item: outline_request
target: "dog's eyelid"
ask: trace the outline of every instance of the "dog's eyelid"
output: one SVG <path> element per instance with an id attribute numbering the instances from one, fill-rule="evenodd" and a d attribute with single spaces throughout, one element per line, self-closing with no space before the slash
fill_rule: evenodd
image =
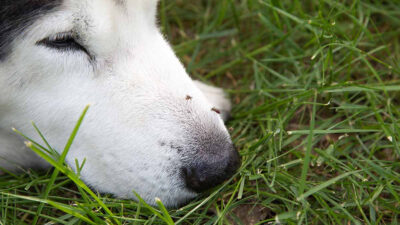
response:
<path id="1" fill-rule="evenodd" d="M 88 55 L 92 60 L 92 56 L 87 49 L 81 43 L 80 39 L 81 39 L 75 32 L 71 31 L 66 31 L 68 32 L 61 32 L 47 37 L 35 43 L 38 45 L 42 45 L 47 47 L 50 48 L 62 51 L 82 51 Z"/>
<path id="2" fill-rule="evenodd" d="M 59 41 L 63 40 L 68 39 L 78 40 L 80 38 L 72 31 L 65 31 L 63 32 L 59 32 L 55 34 L 50 35 L 36 42 L 37 45 L 45 43 L 43 42 L 55 41 Z"/>
<path id="3" fill-rule="evenodd" d="M 47 40 L 53 41 L 65 39 L 70 38 L 74 39 L 78 39 L 77 35 L 73 32 L 72 31 L 68 31 L 66 32 L 62 32 L 52 35 L 46 38 L 49 39 Z"/>

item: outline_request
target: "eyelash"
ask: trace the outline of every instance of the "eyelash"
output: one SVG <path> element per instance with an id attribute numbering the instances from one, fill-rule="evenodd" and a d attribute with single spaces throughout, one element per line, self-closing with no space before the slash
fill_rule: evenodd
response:
<path id="1" fill-rule="evenodd" d="M 90 56 L 90 55 L 87 49 L 77 42 L 75 37 L 74 37 L 73 33 L 69 32 L 63 32 L 48 37 L 36 43 L 39 45 L 41 45 L 61 51 L 82 51 L 86 53 L 86 54 Z"/>

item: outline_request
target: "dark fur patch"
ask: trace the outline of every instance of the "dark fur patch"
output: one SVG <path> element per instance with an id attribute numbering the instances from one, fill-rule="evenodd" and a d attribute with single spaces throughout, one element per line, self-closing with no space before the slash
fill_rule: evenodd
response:
<path id="1" fill-rule="evenodd" d="M 14 39 L 24 31 L 26 27 L 32 24 L 39 18 L 62 4 L 63 0 L 0 0 L 0 61 L 2 61 L 10 54 L 11 50 L 11 45 Z"/>

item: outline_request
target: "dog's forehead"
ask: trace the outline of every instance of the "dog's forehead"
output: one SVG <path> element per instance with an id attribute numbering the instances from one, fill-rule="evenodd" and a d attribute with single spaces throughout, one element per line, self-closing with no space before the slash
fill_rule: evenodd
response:
<path id="1" fill-rule="evenodd" d="M 158 0 L 65 0 L 62 8 L 65 9 L 59 11 L 60 18 L 66 18 L 67 22 L 62 29 L 75 31 L 88 48 L 96 52 L 96 54 L 105 56 L 118 49 L 117 45 L 126 47 L 145 38 L 149 38 L 149 33 L 153 33 L 158 30 L 156 24 L 156 12 Z"/>
<path id="2" fill-rule="evenodd" d="M 97 9 L 102 8 L 103 10 L 114 11 L 118 11 L 119 14 L 123 13 L 129 15 L 140 13 L 144 13 L 148 14 L 155 10 L 156 6 L 157 6 L 158 0 L 64 0 L 65 5 L 74 5 L 77 9 L 82 11 L 82 9 L 88 12 L 93 12 L 93 9 Z"/>
<path id="3" fill-rule="evenodd" d="M 155 17 L 156 8 L 158 0 L 0 0 L 0 45 L 6 43 L 5 37 L 15 36 L 19 34 L 14 32 L 22 33 L 27 28 L 41 18 L 56 12 L 61 12 L 67 15 L 69 12 L 75 19 L 68 16 L 56 18 L 63 20 L 79 21 L 95 28 L 96 24 L 90 24 L 94 21 L 99 21 L 97 25 L 105 24 L 113 20 L 119 23 L 118 18 L 130 18 L 131 20 L 140 18 L 147 20 Z M 54 25 L 59 26 L 56 22 L 64 25 L 67 21 L 52 21 Z"/>
<path id="4" fill-rule="evenodd" d="M 115 28 L 122 27 L 124 31 L 120 31 L 118 33 L 135 30 L 135 27 L 143 28 L 144 27 L 151 27 L 155 25 L 156 11 L 158 0 L 64 0 L 62 13 L 65 12 L 66 14 L 71 13 L 72 18 L 69 20 L 73 21 L 75 27 L 81 27 L 83 31 L 88 30 L 91 34 L 96 35 L 96 32 L 116 32 Z"/>
<path id="5" fill-rule="evenodd" d="M 0 62 L 4 61 L 11 51 L 11 47 L 14 39 L 27 30 L 34 30 L 30 34 L 33 39 L 39 39 L 59 32 L 63 32 L 74 29 L 83 36 L 87 34 L 92 36 L 87 38 L 91 40 L 96 36 L 111 40 L 113 37 L 106 38 L 109 34 L 116 33 L 127 36 L 132 36 L 132 33 L 143 33 L 134 28 L 152 28 L 155 24 L 155 17 L 158 0 L 0 0 Z M 35 23 L 40 20 L 40 23 Z"/>

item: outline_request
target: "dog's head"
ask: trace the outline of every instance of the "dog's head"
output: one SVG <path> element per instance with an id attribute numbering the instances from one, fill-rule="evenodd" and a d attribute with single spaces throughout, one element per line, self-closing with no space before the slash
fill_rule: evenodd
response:
<path id="1" fill-rule="evenodd" d="M 178 205 L 202 191 L 218 184 L 233 174 L 237 168 L 240 160 L 222 120 L 210 102 L 190 78 L 157 27 L 156 22 L 157 0 L 2 0 L 0 28 L 4 31 L 0 35 L 0 129 L 15 126 L 30 136 L 34 136 L 34 131 L 27 125 L 29 120 L 35 120 L 54 148 L 61 150 L 83 107 L 88 103 L 92 105 L 78 136 L 66 160 L 74 168 L 76 158 L 81 163 L 86 160 L 81 176 L 84 181 L 99 191 L 112 193 L 119 197 L 134 198 L 133 189 L 147 201 L 153 203 L 156 196 L 169 206 Z"/>

